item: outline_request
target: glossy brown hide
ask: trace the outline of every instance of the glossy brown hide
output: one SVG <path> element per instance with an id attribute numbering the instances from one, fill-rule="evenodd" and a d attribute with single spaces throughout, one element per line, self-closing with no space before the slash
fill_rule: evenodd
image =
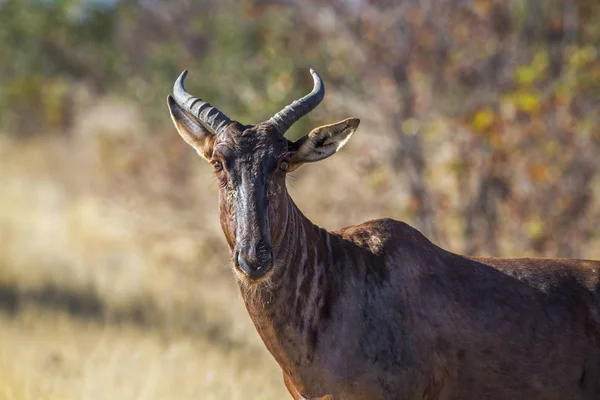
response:
<path id="1" fill-rule="evenodd" d="M 233 175 L 247 174 L 265 186 L 268 199 L 266 213 L 274 263 L 268 274 L 258 280 L 251 280 L 234 267 L 244 302 L 261 338 L 282 369 L 286 386 L 294 399 L 424 399 L 433 400 L 530 399 L 535 400 L 600 399 L 600 262 L 580 260 L 512 259 L 468 258 L 440 249 L 407 224 L 389 219 L 374 220 L 331 233 L 319 228 L 303 215 L 287 193 L 284 173 L 276 168 L 277 162 L 295 150 L 294 145 L 276 134 L 267 123 L 251 127 L 233 123 L 216 140 L 206 156 L 227 158 Z M 232 251 L 241 240 L 236 235 L 239 216 L 235 210 L 241 192 L 219 171 L 221 225 Z M 229 154 L 219 155 L 221 146 L 227 148 Z"/>
<path id="2" fill-rule="evenodd" d="M 287 387 L 295 399 L 600 399 L 600 262 L 579 260 L 503 259 L 464 258 L 437 247 L 408 225 L 390 219 L 376 220 L 330 233 L 314 225 L 301 213 L 287 193 L 283 176 L 274 175 L 269 215 L 275 263 L 272 274 L 260 282 L 249 282 L 237 272 L 244 302 L 260 336 L 283 370 Z M 224 201 L 227 191 L 221 191 L 221 223 L 230 244 L 234 242 L 235 228 Z"/>
<path id="3" fill-rule="evenodd" d="M 294 398 L 327 399 L 600 399 L 600 262 L 579 260 L 503 259 L 464 258 L 437 247 L 408 225 L 389 219 L 372 221 L 330 233 L 315 226 L 301 213 L 287 193 L 282 176 L 275 175 L 269 214 L 275 264 L 272 273 L 262 282 L 249 282 L 237 272 L 244 301 L 260 336 L 283 370 L 286 384 Z M 221 191 L 221 223 L 230 244 L 234 242 L 235 228 L 223 199 L 228 193 Z M 259 130 L 252 139 L 268 134 Z"/>
<path id="4" fill-rule="evenodd" d="M 332 399 L 600 399 L 600 355 L 599 280 L 600 262 L 579 260 L 505 259 L 470 259 L 450 253 L 434 245 L 408 225 L 388 219 L 372 221 L 329 234 L 310 223 L 288 198 L 284 215 L 288 216 L 283 229 L 289 232 L 276 251 L 278 263 L 267 285 L 258 288 L 242 285 L 242 295 L 259 334 L 284 371 L 285 383 L 294 398 Z"/>

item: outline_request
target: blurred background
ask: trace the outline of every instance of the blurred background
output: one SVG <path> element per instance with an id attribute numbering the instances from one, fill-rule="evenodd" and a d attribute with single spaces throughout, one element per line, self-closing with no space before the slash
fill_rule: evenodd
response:
<path id="1" fill-rule="evenodd" d="M 179 72 L 188 68 L 187 89 L 244 123 L 261 122 L 311 89 L 310 67 L 322 74 L 328 91 L 322 106 L 291 128 L 289 138 L 297 138 L 317 126 L 353 116 L 362 120 L 359 130 L 342 152 L 322 163 L 305 166 L 295 173 L 290 192 L 300 207 L 316 224 L 332 229 L 384 216 L 406 221 L 441 246 L 458 253 L 499 256 L 550 256 L 600 259 L 600 3 L 596 0 L 370 0 L 304 1 L 0 0 L 0 399 L 286 399 L 280 371 L 260 341 L 245 310 L 228 267 L 229 253 L 218 223 L 217 186 L 209 168 L 177 135 L 167 114 L 166 99 Z"/>

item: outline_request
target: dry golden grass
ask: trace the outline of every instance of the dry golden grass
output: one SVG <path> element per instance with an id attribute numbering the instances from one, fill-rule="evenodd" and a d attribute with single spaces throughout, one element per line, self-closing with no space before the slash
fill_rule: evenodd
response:
<path id="1" fill-rule="evenodd" d="M 64 399 L 140 399 L 237 399 L 246 398 L 281 399 L 285 396 L 279 369 L 258 343 L 230 344 L 219 342 L 219 338 L 184 335 L 165 335 L 152 330 L 143 330 L 136 326 L 105 324 L 87 321 L 79 321 L 64 313 L 42 313 L 35 309 L 23 311 L 16 318 L 0 317 L 0 400 Z"/>

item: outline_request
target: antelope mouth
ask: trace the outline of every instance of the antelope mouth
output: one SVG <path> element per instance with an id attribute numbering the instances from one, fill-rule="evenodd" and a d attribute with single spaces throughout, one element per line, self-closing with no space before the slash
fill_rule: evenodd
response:
<path id="1" fill-rule="evenodd" d="M 239 252 L 236 251 L 233 256 L 234 271 L 238 278 L 249 283 L 259 283 L 268 279 L 271 275 L 273 271 L 273 262 L 271 262 L 272 257 L 266 262 L 260 262 L 257 260 L 249 260 L 246 258 L 241 256 Z"/>
<path id="2" fill-rule="evenodd" d="M 270 278 L 273 273 L 274 269 L 272 265 L 266 268 L 263 273 L 257 274 L 249 274 L 242 270 L 234 263 L 233 269 L 236 276 L 237 280 L 245 283 L 255 285 L 253 284 L 258 284 L 262 283 L 266 281 Z"/>

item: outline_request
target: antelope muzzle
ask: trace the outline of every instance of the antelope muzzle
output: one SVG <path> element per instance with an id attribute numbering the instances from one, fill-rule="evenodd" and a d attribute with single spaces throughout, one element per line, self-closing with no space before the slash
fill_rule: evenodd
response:
<path id="1" fill-rule="evenodd" d="M 265 277 L 271 270 L 273 266 L 273 258 L 271 246 L 264 243 L 260 243 L 257 245 L 253 245 L 240 247 L 235 251 L 234 258 L 235 267 L 244 274 L 251 280 L 259 280 Z"/>

